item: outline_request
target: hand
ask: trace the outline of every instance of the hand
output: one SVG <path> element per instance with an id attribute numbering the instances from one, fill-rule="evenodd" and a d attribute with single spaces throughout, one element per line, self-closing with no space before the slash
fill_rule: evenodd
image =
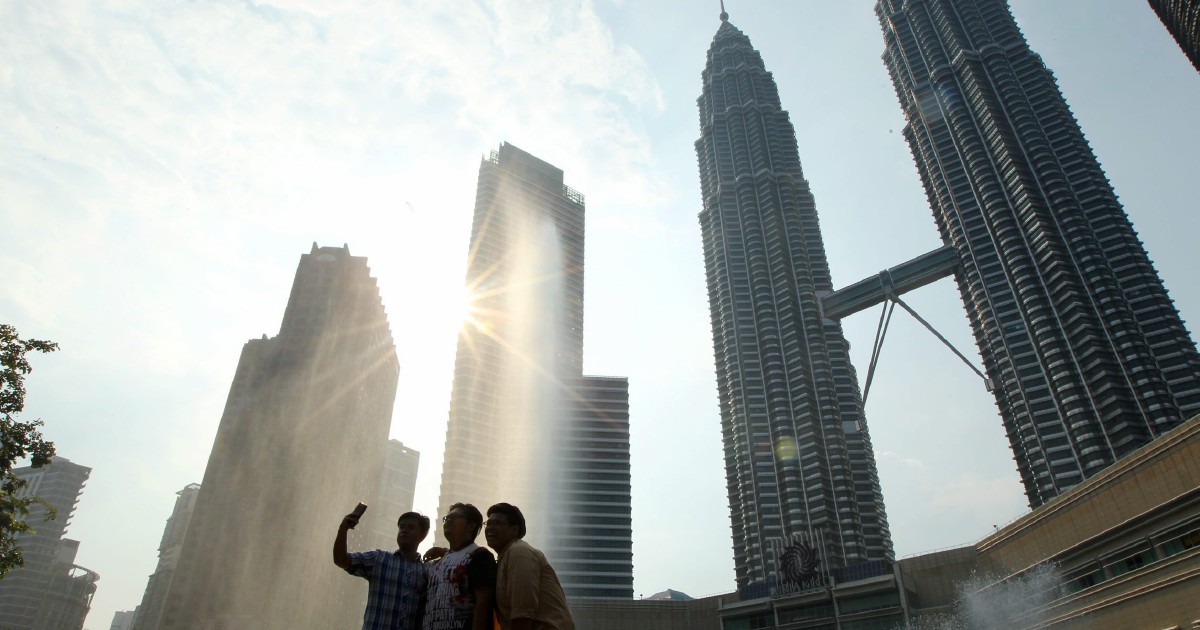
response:
<path id="1" fill-rule="evenodd" d="M 343 519 L 341 523 L 341 528 L 348 530 L 351 530 L 355 528 L 359 522 L 360 516 L 353 513 L 346 515 Z"/>
<path id="2" fill-rule="evenodd" d="M 438 547 L 434 546 L 427 550 L 424 554 L 422 558 L 424 562 L 429 562 L 443 557 L 448 553 L 448 549 L 443 547 Z"/>

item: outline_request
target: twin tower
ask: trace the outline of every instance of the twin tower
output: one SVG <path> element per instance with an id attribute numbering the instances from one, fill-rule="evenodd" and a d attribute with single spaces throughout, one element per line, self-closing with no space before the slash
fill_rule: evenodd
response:
<path id="1" fill-rule="evenodd" d="M 885 40 L 884 58 L 907 122 L 904 130 L 944 244 L 943 248 L 834 293 L 812 194 L 801 170 L 794 131 L 760 55 L 725 15 L 709 50 L 700 100 L 701 137 L 696 143 L 703 199 L 702 224 L 738 587 L 785 588 L 823 579 L 821 573 L 892 559 L 892 547 L 856 374 L 837 318 L 873 303 L 896 299 L 906 288 L 952 275 L 958 286 L 1031 508 L 1039 506 L 1200 412 L 1200 358 L 1174 306 L 1048 69 L 1023 38 L 1005 0 L 878 0 L 875 7 Z"/>

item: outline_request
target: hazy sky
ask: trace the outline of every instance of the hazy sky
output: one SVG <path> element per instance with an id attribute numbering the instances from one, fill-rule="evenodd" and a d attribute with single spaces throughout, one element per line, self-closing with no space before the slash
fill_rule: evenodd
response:
<path id="1" fill-rule="evenodd" d="M 436 510 L 454 348 L 478 162 L 506 140 L 564 169 L 567 184 L 587 195 L 586 372 L 630 377 L 633 466 L 635 593 L 648 595 L 669 587 L 699 596 L 732 590 L 733 574 L 707 304 L 697 214 L 700 204 L 694 148 L 701 69 L 718 21 L 718 2 L 493 0 L 293 2 L 112 0 L 92 2 L 0 0 L 0 318 L 29 336 L 56 340 L 63 350 L 34 360 L 26 418 L 41 417 L 60 454 L 94 470 L 67 534 L 82 541 L 78 562 L 102 575 L 88 627 L 107 628 L 113 612 L 139 604 L 176 491 L 201 478 L 241 347 L 250 338 L 277 333 L 299 256 L 315 241 L 367 256 L 383 293 L 403 370 L 391 435 L 422 452 L 416 508 Z M 902 115 L 880 57 L 883 43 L 870 1 L 728 1 L 731 19 L 762 52 L 794 121 L 805 171 L 815 195 L 836 286 L 843 286 L 938 246 L 939 240 L 902 132 Z M 1186 320 L 1200 319 L 1193 244 L 1200 230 L 1195 191 L 1200 79 L 1145 3 L 1120 0 L 1013 0 L 1013 10 L 1032 45 L 1049 64 Z M 1024 498 L 992 399 L 976 376 L 907 315 L 896 313 L 866 408 L 897 556 L 972 542 L 1026 510 Z M 907 301 L 979 364 L 953 281 L 943 280 L 910 295 Z M 845 321 L 860 376 L 865 376 L 878 311 Z"/>

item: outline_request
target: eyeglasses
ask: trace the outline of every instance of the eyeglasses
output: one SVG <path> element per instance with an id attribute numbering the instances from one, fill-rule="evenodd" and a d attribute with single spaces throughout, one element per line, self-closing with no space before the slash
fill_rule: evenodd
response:
<path id="1" fill-rule="evenodd" d="M 449 523 L 451 521 L 455 519 L 463 517 L 463 514 L 455 514 L 451 513 L 441 518 L 443 524 Z"/>
<path id="2" fill-rule="evenodd" d="M 491 527 L 500 526 L 508 526 L 511 524 L 506 521 L 508 520 L 502 520 L 490 519 L 484 522 L 485 526 L 493 526 Z"/>

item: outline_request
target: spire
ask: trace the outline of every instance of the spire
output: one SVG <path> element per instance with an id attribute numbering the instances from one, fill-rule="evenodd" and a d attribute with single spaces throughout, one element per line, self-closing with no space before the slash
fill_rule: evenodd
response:
<path id="1" fill-rule="evenodd" d="M 723 0 L 720 0 L 721 12 L 719 17 L 722 22 L 727 22 L 729 17 L 729 16 L 725 9 Z"/>

